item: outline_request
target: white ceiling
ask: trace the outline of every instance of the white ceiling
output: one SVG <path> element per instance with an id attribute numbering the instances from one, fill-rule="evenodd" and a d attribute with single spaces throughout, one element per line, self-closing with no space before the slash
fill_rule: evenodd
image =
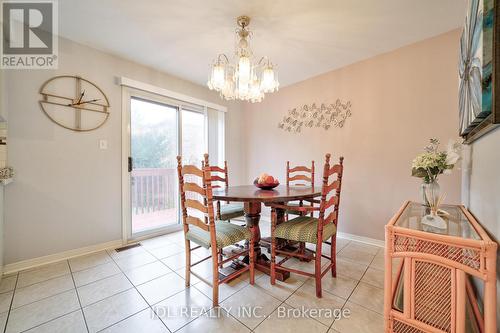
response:
<path id="1" fill-rule="evenodd" d="M 205 84 L 210 63 L 218 53 L 233 54 L 234 46 L 235 17 L 245 14 L 252 17 L 250 28 L 254 33 L 251 45 L 256 57 L 267 55 L 278 65 L 279 77 L 282 86 L 290 84 L 402 46 L 446 32 L 461 26 L 465 15 L 466 0 L 206 0 L 65 0 L 59 2 L 60 34 L 65 37 L 200 84 Z"/>

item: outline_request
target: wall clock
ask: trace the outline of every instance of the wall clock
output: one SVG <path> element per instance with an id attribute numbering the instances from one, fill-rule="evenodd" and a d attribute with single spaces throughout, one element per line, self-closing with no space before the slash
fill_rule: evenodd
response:
<path id="1" fill-rule="evenodd" d="M 110 107 L 108 99 L 102 90 L 95 84 L 88 80 L 78 76 L 63 75 L 54 77 L 46 81 L 40 88 L 41 99 L 39 103 L 44 113 L 55 123 L 67 129 L 80 132 L 94 130 L 100 127 L 106 122 L 110 115 L 109 108 Z"/>

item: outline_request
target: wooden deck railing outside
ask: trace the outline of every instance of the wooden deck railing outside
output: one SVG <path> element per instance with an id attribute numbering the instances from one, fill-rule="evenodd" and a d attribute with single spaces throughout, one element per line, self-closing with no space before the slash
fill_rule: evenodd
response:
<path id="1" fill-rule="evenodd" d="M 132 171 L 131 188 L 132 214 L 136 215 L 147 214 L 167 210 L 176 209 L 178 204 L 178 187 L 177 172 L 176 168 L 139 168 Z M 193 179 L 189 181 L 198 181 L 198 179 Z"/>

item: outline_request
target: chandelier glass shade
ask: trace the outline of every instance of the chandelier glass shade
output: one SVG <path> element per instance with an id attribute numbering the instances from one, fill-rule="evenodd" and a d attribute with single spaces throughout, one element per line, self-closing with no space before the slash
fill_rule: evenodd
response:
<path id="1" fill-rule="evenodd" d="M 234 100 L 238 99 L 253 102 L 260 102 L 264 97 L 265 93 L 271 93 L 278 90 L 279 86 L 278 77 L 275 67 L 267 57 L 263 57 L 257 62 L 253 62 L 253 53 L 248 42 L 251 36 L 251 32 L 246 28 L 250 22 L 250 18 L 246 16 L 241 16 L 237 18 L 237 23 L 240 28 L 236 30 L 236 41 L 234 62 L 232 64 L 226 54 L 219 54 L 211 66 L 208 83 L 207 84 L 210 90 L 214 90 L 219 92 L 222 98 L 229 100 Z"/>

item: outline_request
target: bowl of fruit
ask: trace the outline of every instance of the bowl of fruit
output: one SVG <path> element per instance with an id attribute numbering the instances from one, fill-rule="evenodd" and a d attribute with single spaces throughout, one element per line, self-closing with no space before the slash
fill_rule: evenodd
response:
<path id="1" fill-rule="evenodd" d="M 259 188 L 265 190 L 270 190 L 278 186 L 279 185 L 279 181 L 272 176 L 267 174 L 268 173 L 262 173 L 259 177 L 254 180 L 254 185 Z"/>

